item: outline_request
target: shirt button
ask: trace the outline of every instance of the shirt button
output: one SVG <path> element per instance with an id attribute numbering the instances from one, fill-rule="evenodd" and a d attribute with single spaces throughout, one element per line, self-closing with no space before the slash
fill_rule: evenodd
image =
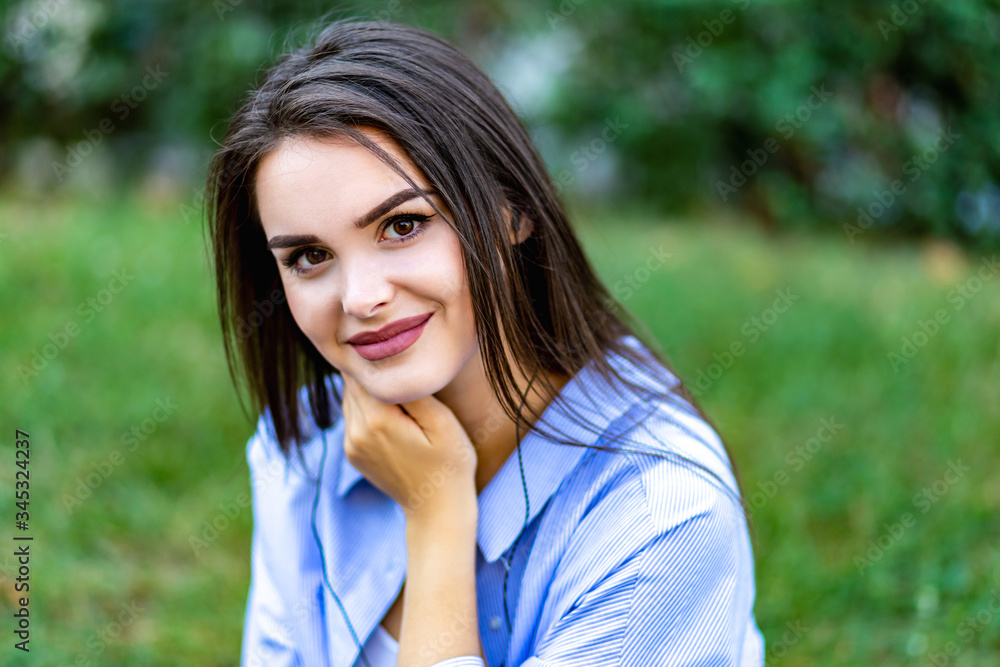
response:
<path id="1" fill-rule="evenodd" d="M 493 616 L 489 619 L 489 623 L 491 630 L 496 631 L 500 629 L 501 625 L 501 620 L 499 616 Z"/>

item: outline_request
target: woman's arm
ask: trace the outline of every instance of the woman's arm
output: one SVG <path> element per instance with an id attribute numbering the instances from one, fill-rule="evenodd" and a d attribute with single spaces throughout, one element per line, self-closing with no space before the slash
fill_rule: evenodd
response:
<path id="1" fill-rule="evenodd" d="M 431 396 L 397 405 L 383 404 L 372 397 L 359 383 L 344 375 L 345 457 L 370 481 L 398 503 L 406 515 L 407 569 L 397 665 L 401 667 L 484 667 L 483 653 L 479 637 L 475 572 L 478 501 L 475 475 L 477 466 L 477 454 L 461 424 L 447 407 Z M 436 480 L 427 494 L 428 480 Z"/>
<path id="2" fill-rule="evenodd" d="M 439 489 L 435 495 L 436 504 L 432 507 L 423 507 L 420 513 L 408 515 L 406 532 L 408 561 L 398 661 L 399 667 L 456 667 L 460 665 L 481 666 L 483 654 L 479 637 L 475 573 L 476 535 L 478 511 L 475 493 Z M 465 660 L 446 660 L 468 655 Z"/>

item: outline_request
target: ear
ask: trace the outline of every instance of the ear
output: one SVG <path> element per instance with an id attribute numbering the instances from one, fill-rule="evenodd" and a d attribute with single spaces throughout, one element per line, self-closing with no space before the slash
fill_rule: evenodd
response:
<path id="1" fill-rule="evenodd" d="M 507 225 L 508 232 L 508 236 L 512 245 L 516 245 L 522 242 L 530 236 L 533 230 L 533 221 L 529 218 L 517 212 L 510 209 L 505 209 L 505 221 Z"/>

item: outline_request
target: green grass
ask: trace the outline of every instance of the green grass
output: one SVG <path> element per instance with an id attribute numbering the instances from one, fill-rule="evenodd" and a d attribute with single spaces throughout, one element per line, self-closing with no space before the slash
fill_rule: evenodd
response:
<path id="1" fill-rule="evenodd" d="M 756 493 L 757 617 L 772 652 L 769 665 L 925 665 L 952 641 L 960 652 L 949 665 L 991 665 L 1000 651 L 1000 607 L 988 605 L 1000 582 L 1000 279 L 990 279 L 958 309 L 948 293 L 974 276 L 979 260 L 939 243 L 899 246 L 847 242 L 843 236 L 767 236 L 733 225 L 672 224 L 650 218 L 598 213 L 579 230 L 596 266 L 610 287 L 632 275 L 636 286 L 624 305 L 647 324 L 686 380 L 704 376 L 702 404 L 733 449 L 748 497 Z M 13 498 L 14 428 L 31 433 L 31 658 L 12 650 L 13 580 L 0 581 L 4 665 L 229 665 L 237 663 L 249 570 L 250 510 L 223 521 L 224 509 L 250 490 L 243 452 L 253 424 L 241 413 L 224 364 L 200 223 L 186 224 L 176 202 L 157 200 L 26 202 L 0 197 L 0 305 L 5 316 L 0 339 L 5 372 L 0 379 L 0 411 L 7 434 L 0 444 L 0 498 Z M 894 367 L 887 356 L 941 308 L 949 317 L 908 362 Z M 798 297 L 752 339 L 748 332 L 776 299 L 776 289 Z M 97 313 L 86 310 L 122 268 L 134 277 Z M 818 434 L 824 418 L 842 426 L 824 442 L 815 439 L 809 460 L 790 458 Z M 37 374 L 21 378 L 37 350 L 65 343 Z M 859 574 L 858 561 L 881 536 L 892 543 Z M 647 275 L 639 269 L 659 245 L 672 256 Z M 710 367 L 736 341 L 744 345 L 727 369 Z M 0 533 L 8 554 L 14 517 L 11 499 Z M 960 477 L 932 486 L 959 460 L 970 469 Z M 895 538 L 885 529 L 908 514 L 913 518 Z M 11 575 L 13 559 L 0 556 L 0 574 Z M 158 399 L 177 405 L 169 415 L 156 411 Z M 216 537 L 204 527 L 211 521 L 228 524 Z M 115 625 L 129 602 L 139 611 Z M 937 502 L 914 500 L 928 486 Z M 196 554 L 191 536 L 211 538 Z M 146 425 L 141 442 L 125 435 Z M 81 482 L 90 496 L 72 501 Z M 782 636 L 797 621 L 801 636 Z M 80 329 L 61 340 L 71 322 Z"/>

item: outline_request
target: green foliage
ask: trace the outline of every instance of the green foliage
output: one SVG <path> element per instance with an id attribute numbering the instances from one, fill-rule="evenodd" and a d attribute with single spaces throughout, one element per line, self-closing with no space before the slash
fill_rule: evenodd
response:
<path id="1" fill-rule="evenodd" d="M 546 119 L 586 141 L 598 137 L 594 120 L 619 114 L 632 125 L 617 144 L 629 196 L 669 207 L 740 206 L 769 227 L 791 228 L 806 225 L 858 225 L 859 207 L 875 209 L 861 226 L 889 228 L 898 233 L 931 233 L 995 247 L 1000 234 L 1000 161 L 1000 119 L 997 115 L 1000 74 L 996 53 L 1000 19 L 996 2 L 927 3 L 923 2 L 698 2 L 655 3 L 635 0 L 617 3 L 586 3 L 556 28 L 577 30 L 583 44 L 569 70 L 560 77 L 561 92 Z M 902 193 L 879 214 L 877 197 L 898 180 Z M 933 149 L 938 130 L 950 127 L 962 137 Z M 761 152 L 770 138 L 776 147 Z"/>
<path id="2" fill-rule="evenodd" d="M 300 42 L 320 14 L 396 20 L 427 27 L 455 41 L 499 76 L 543 148 L 555 178 L 575 196 L 599 193 L 618 201 L 643 201 L 672 213 L 734 206 L 767 228 L 834 227 L 850 239 L 887 229 L 895 235 L 939 234 L 982 249 L 1000 246 L 1000 68 L 995 50 L 1000 34 L 1000 7 L 995 0 L 869 2 L 656 0 L 462 3 L 452 0 L 417 3 L 401 0 L 312 3 L 179 0 L 137 3 L 120 0 L 23 1 L 9 4 L 0 68 L 0 142 L 13 148 L 0 159 L 0 172 L 24 169 L 34 154 L 43 181 L 66 176 L 50 163 L 71 161 L 73 148 L 90 151 L 106 139 L 118 178 L 171 163 L 169 148 L 185 147 L 200 156 L 174 171 L 197 180 L 232 111 L 286 41 Z M 147 65 L 169 73 L 154 90 L 141 90 Z M 31 138 L 48 137 L 56 141 L 56 155 L 31 153 Z M 602 133 L 608 119 L 619 119 L 625 129 L 608 142 Z M 934 146 L 939 131 L 948 128 L 961 138 Z M 502 65 L 520 56 L 527 62 L 505 76 Z M 105 119 L 113 129 L 96 132 Z"/>

